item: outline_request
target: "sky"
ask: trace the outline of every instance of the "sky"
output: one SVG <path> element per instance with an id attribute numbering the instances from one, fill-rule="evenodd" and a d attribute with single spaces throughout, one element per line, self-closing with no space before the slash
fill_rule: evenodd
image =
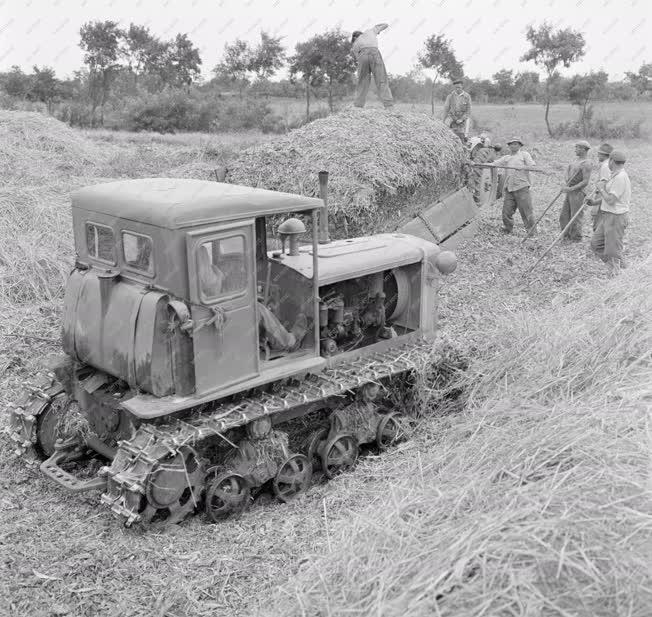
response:
<path id="1" fill-rule="evenodd" d="M 567 75 L 605 69 L 612 80 L 621 79 L 626 71 L 636 71 L 641 64 L 652 61 L 652 17 L 648 16 L 649 0 L 338 0 L 159 0 L 0 0 L 0 72 L 16 64 L 29 73 L 33 65 L 53 67 L 59 77 L 71 76 L 83 63 L 83 54 L 78 46 L 80 26 L 87 21 L 111 19 L 126 27 L 131 22 L 148 26 L 154 34 L 164 39 L 172 38 L 179 32 L 186 33 L 199 49 L 203 64 L 202 75 L 210 79 L 212 69 L 220 60 L 225 44 L 239 37 L 255 44 L 262 30 L 284 37 L 283 43 L 291 53 L 296 43 L 337 26 L 347 33 L 383 22 L 389 23 L 389 28 L 379 35 L 379 44 L 389 73 L 400 74 L 409 71 L 417 61 L 417 54 L 430 34 L 443 34 L 450 40 L 467 76 L 489 78 L 501 68 L 517 71 L 537 69 L 530 63 L 523 63 L 518 60 L 528 47 L 524 32 L 529 24 L 538 25 L 547 19 L 556 27 L 571 27 L 584 33 L 587 44 L 584 59 L 564 71 Z"/>

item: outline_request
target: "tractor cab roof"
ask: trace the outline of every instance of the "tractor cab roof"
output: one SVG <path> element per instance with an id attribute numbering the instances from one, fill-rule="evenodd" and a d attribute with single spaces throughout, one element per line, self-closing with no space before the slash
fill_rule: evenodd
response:
<path id="1" fill-rule="evenodd" d="M 169 229 L 183 228 L 201 224 L 234 220 L 291 212 L 298 212 L 323 207 L 323 202 L 319 199 L 293 194 L 215 182 L 190 179 L 148 178 L 105 183 L 83 188 L 75 192 L 72 197 L 73 207 Z"/>

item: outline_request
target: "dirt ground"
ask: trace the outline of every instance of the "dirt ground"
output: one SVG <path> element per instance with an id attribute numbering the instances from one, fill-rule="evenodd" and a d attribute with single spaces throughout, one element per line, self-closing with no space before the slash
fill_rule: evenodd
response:
<path id="1" fill-rule="evenodd" d="M 291 590 L 293 577 L 327 547 L 329 525 L 344 525 L 364 504 L 364 478 L 373 476 L 376 456 L 361 462 L 358 470 L 327 484 L 315 486 L 302 498 L 290 504 L 254 508 L 239 519 L 210 526 L 199 516 L 171 529 L 145 531 L 122 528 L 99 503 L 99 495 L 70 496 L 12 458 L 5 444 L 0 452 L 0 598 L 0 615 L 40 617 L 53 615 L 133 617 L 138 616 L 180 617 L 185 615 L 238 616 L 270 611 L 269 600 L 280 586 Z M 478 234 L 457 249 L 459 268 L 447 279 L 441 291 L 440 322 L 443 333 L 469 350 L 482 342 L 483 332 L 496 317 L 526 309 L 551 308 L 581 292 L 581 285 L 601 286 L 608 277 L 604 265 L 588 254 L 589 224 L 585 219 L 583 243 L 558 245 L 525 281 L 521 275 L 558 233 L 557 205 L 543 221 L 537 238 L 521 244 L 524 233 L 518 214 L 513 236 L 500 234 L 500 206 L 496 204 L 481 211 Z M 44 340 L 4 336 L 16 330 L 56 341 L 58 335 L 60 308 L 46 303 L 15 308 L 3 305 L 0 310 L 0 408 L 13 399 L 21 382 L 36 369 L 45 355 L 56 350 L 56 343 Z M 644 259 L 652 250 L 652 144 L 638 141 L 626 144 L 630 158 L 627 164 L 633 187 L 632 223 L 627 233 L 626 255 L 631 264 Z M 562 168 L 573 155 L 572 142 L 541 141 L 528 147 L 538 162 L 556 170 L 552 176 L 537 176 L 533 190 L 537 216 L 554 195 L 562 179 Z M 359 501 L 350 493 L 353 486 L 363 491 Z M 401 451 L 417 452 L 420 447 L 406 444 Z"/>

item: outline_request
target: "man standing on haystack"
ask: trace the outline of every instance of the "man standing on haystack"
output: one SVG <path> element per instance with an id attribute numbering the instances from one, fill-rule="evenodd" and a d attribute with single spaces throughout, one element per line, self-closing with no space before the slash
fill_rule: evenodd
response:
<path id="1" fill-rule="evenodd" d="M 504 178 L 504 191 L 502 217 L 503 225 L 502 232 L 511 233 L 514 225 L 513 216 L 517 209 L 520 214 L 527 231 L 536 232 L 533 228 L 535 224 L 530 191 L 531 184 L 529 174 L 531 168 L 538 169 L 530 153 L 522 149 L 524 144 L 520 138 L 512 138 L 507 144 L 511 153 L 494 160 L 494 166 L 502 165 L 506 166 Z"/>
<path id="2" fill-rule="evenodd" d="M 468 135 L 468 123 L 470 122 L 471 106 L 471 98 L 469 94 L 463 90 L 463 82 L 459 77 L 453 80 L 454 89 L 447 97 L 444 104 L 443 121 L 464 143 Z"/>
<path id="3" fill-rule="evenodd" d="M 589 183 L 592 169 L 591 164 L 587 157 L 591 145 L 586 141 L 582 140 L 575 144 L 576 161 L 568 165 L 566 176 L 566 185 L 560 189 L 566 196 L 559 217 L 560 230 L 564 230 L 583 205 L 586 194 L 586 189 Z M 583 213 L 580 213 L 563 235 L 565 239 L 577 242 L 582 240 L 582 219 Z"/>
<path id="4" fill-rule="evenodd" d="M 599 148 L 597 152 L 598 161 L 600 164 L 598 172 L 598 181 L 602 180 L 607 181 L 611 178 L 611 171 L 609 167 L 609 159 L 613 148 L 609 143 L 604 143 Z M 593 197 L 589 202 L 592 219 L 592 230 L 595 231 L 597 227 L 600 207 L 602 199 L 596 187 Z"/>
<path id="5" fill-rule="evenodd" d="M 389 26 L 385 23 L 381 23 L 365 31 L 354 31 L 352 35 L 352 52 L 358 64 L 358 70 L 356 96 L 354 104 L 357 107 L 364 107 L 372 73 L 379 97 L 386 108 L 393 107 L 393 98 L 389 86 L 387 74 L 383 60 L 378 47 L 377 35 Z"/>
<path id="6" fill-rule="evenodd" d="M 599 180 L 596 187 L 602 199 L 597 227 L 593 234 L 591 241 L 591 249 L 608 265 L 611 275 L 616 275 L 624 264 L 622 257 L 625 230 L 629 222 L 629 214 L 631 198 L 631 184 L 627 173 L 624 168 L 626 156 L 622 151 L 612 150 L 609 165 L 611 172 L 610 180 Z"/>

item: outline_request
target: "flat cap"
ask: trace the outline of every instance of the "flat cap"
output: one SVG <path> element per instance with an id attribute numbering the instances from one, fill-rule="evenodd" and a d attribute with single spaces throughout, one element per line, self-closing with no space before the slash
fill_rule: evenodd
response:
<path id="1" fill-rule="evenodd" d="M 580 140 L 575 143 L 575 146 L 579 146 L 589 150 L 591 149 L 591 146 L 588 141 L 584 140 Z"/>
<path id="2" fill-rule="evenodd" d="M 506 142 L 507 144 L 508 145 L 512 143 L 518 143 L 522 146 L 524 145 L 523 141 L 519 138 L 517 137 L 513 137 Z"/>
<path id="3" fill-rule="evenodd" d="M 457 77 L 452 80 L 453 85 L 459 84 L 463 84 L 463 80 L 461 78 Z"/>
<path id="4" fill-rule="evenodd" d="M 610 158 L 615 162 L 620 163 L 624 163 L 626 160 L 626 155 L 623 151 L 619 150 L 613 150 L 610 155 Z"/>
<path id="5" fill-rule="evenodd" d="M 610 155 L 613 150 L 613 148 L 610 144 L 606 143 L 602 143 L 604 144 L 600 145 L 597 151 L 598 153 L 603 154 Z"/>

